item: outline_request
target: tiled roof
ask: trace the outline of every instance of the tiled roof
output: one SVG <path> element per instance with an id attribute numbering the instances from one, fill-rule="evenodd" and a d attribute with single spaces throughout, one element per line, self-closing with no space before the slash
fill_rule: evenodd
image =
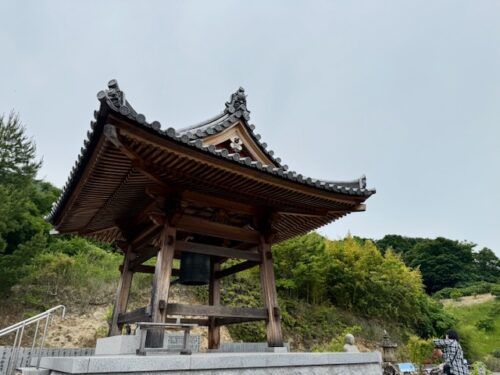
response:
<path id="1" fill-rule="evenodd" d="M 177 129 L 177 135 L 187 135 L 191 141 L 204 138 L 221 132 L 228 128 L 235 123 L 239 121 L 244 125 L 255 142 L 261 149 L 264 153 L 273 163 L 276 167 L 282 167 L 286 170 L 289 167 L 281 164 L 281 159 L 274 156 L 274 151 L 269 149 L 266 143 L 261 142 L 261 135 L 255 132 L 255 125 L 249 123 L 250 119 L 250 112 L 247 108 L 246 101 L 246 97 L 244 89 L 241 86 L 236 92 L 232 94 L 229 101 L 225 103 L 225 107 L 224 111 L 210 119 L 186 128 L 181 129 Z"/>
<path id="2" fill-rule="evenodd" d="M 280 158 L 274 158 L 272 150 L 267 150 L 267 145 L 260 142 L 260 135 L 254 132 L 255 126 L 248 124 L 249 112 L 246 106 L 246 97 L 242 88 L 232 95 L 223 112 L 211 119 L 187 128 L 177 130 L 171 127 L 162 130 L 159 121 L 147 122 L 143 114 L 137 113 L 125 98 L 125 94 L 120 89 L 116 80 L 111 80 L 108 84 L 108 89 L 100 92 L 96 95 L 101 103 L 100 110 L 94 112 L 95 121 L 91 121 L 91 130 L 87 132 L 87 137 L 68 179 L 59 198 L 54 204 L 51 212 L 46 219 L 53 222 L 78 181 L 89 159 L 103 129 L 105 117 L 111 112 L 118 114 L 133 121 L 142 127 L 151 131 L 163 137 L 217 156 L 222 159 L 241 164 L 281 178 L 327 191 L 366 198 L 375 193 L 375 189 L 367 189 L 365 176 L 352 181 L 344 182 L 322 180 L 304 176 L 288 169 L 287 165 L 282 165 Z M 202 138 L 222 131 L 237 121 L 242 121 L 248 128 L 252 136 L 269 158 L 273 161 L 276 165 L 266 165 L 259 161 L 255 161 L 248 157 L 242 157 L 237 153 L 224 149 L 218 149 L 213 145 L 203 146 Z"/>

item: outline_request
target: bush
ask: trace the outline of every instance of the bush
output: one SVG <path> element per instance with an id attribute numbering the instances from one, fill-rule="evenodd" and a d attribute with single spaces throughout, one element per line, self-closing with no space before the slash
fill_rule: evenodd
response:
<path id="1" fill-rule="evenodd" d="M 459 290 L 455 290 L 457 289 L 453 290 L 450 294 L 450 298 L 454 299 L 455 300 L 459 300 L 463 295 L 463 293 Z"/>
<path id="2" fill-rule="evenodd" d="M 476 327 L 479 329 L 483 330 L 486 332 L 490 332 L 494 330 L 494 321 L 492 318 L 489 318 L 480 320 L 476 323 Z"/>
<path id="3" fill-rule="evenodd" d="M 54 252 L 50 247 L 36 254 L 30 264 L 25 266 L 24 276 L 19 282 L 15 289 L 18 300 L 26 306 L 42 309 L 58 304 L 73 304 L 84 310 L 90 305 L 102 305 L 107 304 L 113 299 L 119 275 L 118 266 L 121 262 L 122 256 L 118 254 L 108 252 L 80 238 L 65 240 L 57 240 Z M 67 253 L 62 251 L 66 244 L 71 250 Z M 78 244 L 79 250 L 74 254 L 75 243 Z"/>
<path id="4" fill-rule="evenodd" d="M 420 339 L 416 336 L 411 336 L 408 341 L 407 346 L 407 350 L 411 361 L 417 365 L 420 374 L 423 374 L 424 363 L 426 359 L 430 358 L 432 355 L 434 346 L 431 339 L 425 340 Z"/>
<path id="5" fill-rule="evenodd" d="M 433 294 L 433 298 L 438 299 L 442 299 L 453 298 L 452 294 L 455 292 L 461 293 L 461 296 L 475 296 L 480 294 L 484 294 L 491 293 L 497 295 L 494 293 L 500 293 L 500 284 L 496 283 L 486 282 L 483 281 L 475 283 L 469 284 L 461 287 L 453 288 L 445 288 Z"/>
<path id="6" fill-rule="evenodd" d="M 489 355 L 484 358 L 484 362 L 488 369 L 489 369 L 496 372 L 500 372 L 500 358 L 496 357 L 493 355 Z"/>
<path id="7" fill-rule="evenodd" d="M 484 363 L 480 362 L 475 362 L 472 367 L 472 370 L 471 375 L 491 375 L 492 373 L 487 367 Z"/>
<path id="8" fill-rule="evenodd" d="M 494 285 L 491 289 L 491 293 L 498 298 L 500 298 L 500 285 L 498 284 Z"/>

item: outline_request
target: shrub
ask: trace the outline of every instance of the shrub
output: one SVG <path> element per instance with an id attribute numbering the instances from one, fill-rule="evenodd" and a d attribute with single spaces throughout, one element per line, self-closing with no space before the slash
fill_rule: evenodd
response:
<path id="1" fill-rule="evenodd" d="M 490 293 L 495 294 L 494 290 L 500 289 L 500 285 L 494 283 L 482 281 L 474 283 L 455 288 L 444 288 L 437 292 L 433 294 L 433 298 L 440 299 L 453 298 L 451 294 L 455 291 L 461 292 L 462 296 L 467 296 L 483 294 Z"/>
<path id="2" fill-rule="evenodd" d="M 481 329 L 487 332 L 490 332 L 494 330 L 494 320 L 491 318 L 486 318 L 488 319 L 483 319 L 478 321 L 475 326 L 479 329 Z"/>
<path id="3" fill-rule="evenodd" d="M 472 367 L 472 370 L 471 375 L 490 375 L 493 373 L 489 370 L 488 370 L 486 365 L 482 362 L 475 362 Z"/>
<path id="4" fill-rule="evenodd" d="M 24 276 L 19 282 L 15 289 L 17 298 L 26 306 L 41 309 L 60 303 L 65 304 L 71 303 L 84 310 L 90 305 L 108 304 L 112 299 L 115 292 L 119 275 L 118 267 L 123 256 L 106 251 L 81 239 L 76 239 L 59 240 L 57 244 L 57 250 L 53 251 L 46 249 L 35 255 L 31 263 L 25 267 Z M 66 243 L 71 249 L 67 252 L 61 251 Z M 79 246 L 80 250 L 74 254 L 74 246 L 76 242 Z"/>
<path id="5" fill-rule="evenodd" d="M 500 285 L 498 284 L 494 286 L 491 289 L 491 293 L 495 296 L 498 298 L 496 299 L 500 298 Z"/>
<path id="6" fill-rule="evenodd" d="M 428 339 L 427 340 L 423 340 L 416 336 L 411 336 L 407 344 L 407 348 L 410 360 L 418 366 L 418 370 L 420 374 L 423 374 L 424 364 L 425 360 L 431 357 L 434 348 L 432 340 Z"/>
<path id="7" fill-rule="evenodd" d="M 496 372 L 500 372 L 500 358 L 496 357 L 492 355 L 489 355 L 484 358 L 484 362 L 485 364 L 488 368 L 489 369 Z"/>
<path id="8" fill-rule="evenodd" d="M 450 294 L 450 298 L 451 298 L 455 300 L 459 300 L 463 295 L 463 293 L 459 290 L 453 290 Z"/>

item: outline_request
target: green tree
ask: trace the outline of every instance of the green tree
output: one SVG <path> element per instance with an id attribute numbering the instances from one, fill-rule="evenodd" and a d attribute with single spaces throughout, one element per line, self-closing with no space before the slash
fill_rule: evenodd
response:
<path id="1" fill-rule="evenodd" d="M 27 136 L 25 127 L 21 123 L 17 114 L 11 113 L 9 117 L 0 116 L 0 293 L 5 294 L 24 274 L 25 266 L 29 265 L 36 253 L 44 250 L 49 240 L 48 233 L 51 226 L 43 220 L 43 215 L 48 213 L 52 203 L 60 192 L 48 182 L 34 180 L 42 162 L 36 160 L 35 149 L 35 143 Z"/>
<path id="2" fill-rule="evenodd" d="M 405 255 L 418 243 L 425 241 L 425 239 L 421 238 L 406 237 L 404 236 L 393 234 L 387 234 L 382 239 L 374 241 L 379 250 L 384 254 L 386 250 L 391 249 L 396 253 L 402 254 L 403 259 L 405 259 Z"/>
<path id="3" fill-rule="evenodd" d="M 0 118 L 0 184 L 19 184 L 20 180 L 24 180 L 30 182 L 35 176 L 41 165 L 41 161 L 36 161 L 36 148 L 35 144 L 26 134 L 26 130 L 19 118 L 18 114 L 12 112 L 7 119 L 3 114 Z"/>
<path id="4" fill-rule="evenodd" d="M 325 256 L 325 239 L 317 233 L 310 233 L 273 246 L 276 282 L 278 290 L 285 291 L 291 296 L 302 298 L 309 302 L 320 303 L 326 298 L 324 273 L 325 262 L 323 261 Z"/>
<path id="5" fill-rule="evenodd" d="M 472 249 L 475 245 L 471 243 L 460 242 L 440 237 L 434 240 L 427 240 L 417 244 L 408 252 L 406 256 L 408 263 L 411 267 L 419 267 L 423 277 L 424 283 L 428 292 L 432 293 L 447 287 L 453 287 L 460 283 L 471 281 L 474 279 L 473 269 L 474 270 Z"/>
<path id="6" fill-rule="evenodd" d="M 483 248 L 478 252 L 473 254 L 474 261 L 476 268 L 477 279 L 491 282 L 500 282 L 500 260 L 491 249 L 487 248 Z"/>

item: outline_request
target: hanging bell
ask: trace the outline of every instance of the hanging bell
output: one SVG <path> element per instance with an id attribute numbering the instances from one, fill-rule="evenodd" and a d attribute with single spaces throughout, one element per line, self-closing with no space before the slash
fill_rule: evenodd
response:
<path id="1" fill-rule="evenodd" d="M 181 253 L 180 271 L 180 275 L 179 280 L 180 284 L 185 285 L 205 285 L 209 283 L 210 275 L 210 256 L 201 254 L 186 252 Z"/>

